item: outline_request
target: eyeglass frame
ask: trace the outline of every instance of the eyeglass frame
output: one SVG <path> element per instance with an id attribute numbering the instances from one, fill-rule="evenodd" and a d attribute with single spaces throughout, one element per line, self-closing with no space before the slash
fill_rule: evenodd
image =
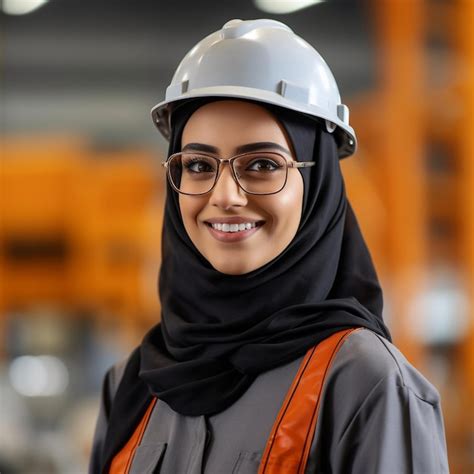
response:
<path id="1" fill-rule="evenodd" d="M 282 191 L 286 185 L 288 177 L 288 168 L 306 168 L 315 166 L 316 161 L 301 162 L 289 160 L 281 153 L 272 151 L 265 151 L 265 153 L 275 154 L 283 158 L 286 164 L 286 171 L 285 180 L 281 188 L 277 191 L 269 193 L 256 193 L 250 192 L 243 188 L 243 187 L 236 176 L 233 164 L 235 160 L 241 157 L 260 153 L 257 151 L 253 151 L 239 154 L 227 159 L 220 158 L 220 157 L 202 152 L 178 152 L 171 155 L 163 162 L 160 163 L 166 170 L 168 180 L 175 191 L 181 194 L 192 196 L 201 196 L 209 193 L 214 189 L 221 174 L 222 164 L 227 163 L 229 164 L 232 176 L 237 185 L 247 194 L 254 195 L 271 195 L 276 194 Z M 176 155 L 191 154 L 211 158 L 217 161 L 217 171 L 214 183 L 210 189 L 203 193 L 186 193 L 179 190 L 175 185 L 170 175 L 169 163 Z"/>

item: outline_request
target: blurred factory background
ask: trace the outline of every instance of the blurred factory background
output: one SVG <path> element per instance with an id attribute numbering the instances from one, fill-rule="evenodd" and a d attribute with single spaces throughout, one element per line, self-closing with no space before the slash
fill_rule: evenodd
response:
<path id="1" fill-rule="evenodd" d="M 110 365 L 128 354 L 152 325 L 159 321 L 160 309 L 157 294 L 164 179 L 158 163 L 166 157 L 167 146 L 150 121 L 149 110 L 161 99 L 179 61 L 195 43 L 233 18 L 248 19 L 266 17 L 283 21 L 314 46 L 327 61 L 338 82 L 344 103 L 348 104 L 360 146 L 355 156 L 341 162 L 349 194 L 377 268 L 385 294 L 385 318 L 397 345 L 407 357 L 441 392 L 452 474 L 474 472 L 474 142 L 471 135 L 474 128 L 474 0 L 327 0 L 293 12 L 265 11 L 265 1 L 100 0 L 4 0 L 0 2 L 0 424 L 0 473 L 86 473 L 102 377 Z M 285 2 L 273 0 L 267 4 L 282 7 Z"/>

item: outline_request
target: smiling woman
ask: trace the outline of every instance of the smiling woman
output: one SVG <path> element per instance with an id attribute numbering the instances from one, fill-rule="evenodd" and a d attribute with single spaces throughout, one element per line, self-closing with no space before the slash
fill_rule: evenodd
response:
<path id="1" fill-rule="evenodd" d="M 159 291 L 162 309 L 161 322 L 152 327 L 128 358 L 110 368 L 105 377 L 90 466 L 90 473 L 222 474 L 227 473 L 446 473 L 448 468 L 440 398 L 436 388 L 415 369 L 394 345 L 383 319 L 383 298 L 374 265 L 345 191 L 339 160 L 355 152 L 356 139 L 330 70 L 316 51 L 283 24 L 272 20 L 232 20 L 197 44 L 183 59 L 167 91 L 166 99 L 152 110 L 154 121 L 170 142 L 165 166 L 168 182 L 164 216 Z"/>
<path id="2" fill-rule="evenodd" d="M 182 150 L 189 149 L 192 143 L 202 142 L 226 158 L 245 150 L 284 150 L 287 156 L 256 154 L 244 157 L 245 166 L 238 166 L 233 175 L 230 166 L 222 165 L 218 178 L 211 192 L 199 196 L 180 194 L 179 199 L 181 213 L 186 231 L 199 252 L 207 259 L 216 270 L 233 275 L 247 273 L 264 265 L 281 253 L 288 245 L 295 235 L 300 221 L 303 201 L 303 178 L 296 168 L 286 168 L 286 160 L 295 160 L 289 151 L 291 147 L 283 128 L 275 117 L 262 106 L 242 101 L 225 100 L 210 103 L 201 107 L 189 118 L 183 131 Z M 248 178 L 248 186 L 253 185 L 255 192 L 259 187 L 273 194 L 253 195 L 243 190 L 236 178 L 242 183 L 245 176 L 252 173 L 264 176 Z M 259 162 L 265 169 L 258 171 L 248 171 L 249 166 L 266 158 L 266 163 Z M 256 147 L 247 145 L 257 142 L 270 142 L 275 143 Z M 210 176 L 211 186 L 216 177 Z M 266 169 L 273 164 L 272 172 Z M 283 160 L 284 164 L 274 165 Z"/>

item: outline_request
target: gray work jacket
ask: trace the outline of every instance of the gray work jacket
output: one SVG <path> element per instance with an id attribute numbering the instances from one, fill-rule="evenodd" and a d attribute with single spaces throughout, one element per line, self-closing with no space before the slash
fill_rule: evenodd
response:
<path id="1" fill-rule="evenodd" d="M 352 333 L 339 350 L 326 377 L 306 473 L 403 474 L 449 474 L 445 435 L 439 394 L 435 387 L 418 371 L 414 368 L 394 345 L 370 330 L 366 329 Z M 255 474 L 274 422 L 303 357 L 259 375 L 246 392 L 233 404 L 225 410 L 212 416 L 183 416 L 172 410 L 165 402 L 158 400 L 153 410 L 141 442 L 134 456 L 130 472 L 134 474 L 158 473 L 167 474 Z M 125 365 L 123 361 L 110 369 L 106 375 L 108 390 L 104 391 L 97 421 L 89 473 L 98 474 L 97 460 L 104 441 L 107 424 L 107 416 L 112 400 L 104 398 L 104 393 L 114 394 Z"/>

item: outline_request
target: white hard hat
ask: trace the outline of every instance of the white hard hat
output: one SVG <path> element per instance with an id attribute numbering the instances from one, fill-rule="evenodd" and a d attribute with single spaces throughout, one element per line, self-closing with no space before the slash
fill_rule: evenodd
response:
<path id="1" fill-rule="evenodd" d="M 328 131 L 335 134 L 340 159 L 355 153 L 357 143 L 354 131 L 349 124 L 349 108 L 342 104 L 337 84 L 331 71 L 322 57 L 311 45 L 297 35 L 286 25 L 278 21 L 268 19 L 246 20 L 233 19 L 224 24 L 222 29 L 209 35 L 196 44 L 183 58 L 166 90 L 165 100 L 154 106 L 151 112 L 155 124 L 167 140 L 170 136 L 170 118 L 174 106 L 181 101 L 201 97 L 223 97 L 249 99 L 284 107 L 324 121 Z"/>

